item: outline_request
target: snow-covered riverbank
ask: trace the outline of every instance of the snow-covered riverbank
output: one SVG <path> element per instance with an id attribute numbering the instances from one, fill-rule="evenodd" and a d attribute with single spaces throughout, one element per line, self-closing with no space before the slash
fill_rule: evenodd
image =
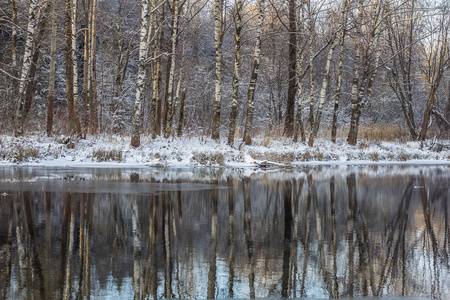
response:
<path id="1" fill-rule="evenodd" d="M 349 146 L 344 139 L 340 140 L 335 144 L 327 140 L 318 139 L 313 148 L 304 143 L 293 143 L 290 139 L 266 140 L 255 138 L 253 146 L 247 146 L 238 141 L 234 147 L 227 146 L 225 140 L 218 143 L 208 138 L 159 138 L 155 140 L 145 137 L 141 139 L 141 147 L 137 148 L 130 147 L 130 137 L 112 136 L 100 136 L 73 140 L 63 136 L 49 138 L 41 135 L 33 135 L 17 138 L 0 134 L 0 165 L 21 164 L 51 166 L 65 165 L 74 166 L 87 166 L 91 165 L 102 166 L 159 166 L 166 167 L 189 166 L 225 166 L 240 167 L 262 165 L 267 161 L 281 165 L 326 164 L 450 164 L 450 140 L 428 140 L 424 142 L 410 142 L 405 144 L 389 142 L 359 141 L 356 146 Z"/>

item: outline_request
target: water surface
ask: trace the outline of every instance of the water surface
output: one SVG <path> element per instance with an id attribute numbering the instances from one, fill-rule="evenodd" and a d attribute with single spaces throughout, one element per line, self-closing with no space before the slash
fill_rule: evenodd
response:
<path id="1" fill-rule="evenodd" d="M 157 169 L 5 167 L 0 168 L 0 299 L 127 298 L 299 298 L 401 297 L 450 299 L 449 231 L 450 171 L 449 166 L 437 167 L 356 167 L 344 166 L 263 171 L 220 169 Z"/>

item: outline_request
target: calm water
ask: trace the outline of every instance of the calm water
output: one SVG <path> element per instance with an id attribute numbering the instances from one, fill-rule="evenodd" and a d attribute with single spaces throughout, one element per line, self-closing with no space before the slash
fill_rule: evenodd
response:
<path id="1" fill-rule="evenodd" d="M 281 297 L 342 298 L 372 296 L 399 296 L 450 299 L 450 242 L 449 207 L 450 167 L 338 167 L 259 172 L 217 169 L 129 169 L 0 167 L 0 299 L 127 298 L 250 298 Z"/>

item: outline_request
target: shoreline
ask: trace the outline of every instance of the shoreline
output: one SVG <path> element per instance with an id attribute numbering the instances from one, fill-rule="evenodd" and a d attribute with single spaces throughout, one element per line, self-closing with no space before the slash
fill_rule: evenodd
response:
<path id="1" fill-rule="evenodd" d="M 402 143 L 360 140 L 355 146 L 349 146 L 343 138 L 334 143 L 327 140 L 318 138 L 313 148 L 302 142 L 294 143 L 287 139 L 270 140 L 259 138 L 254 139 L 254 146 L 241 145 L 233 147 L 226 145 L 225 140 L 217 142 L 205 137 L 162 138 L 152 139 L 144 136 L 141 147 L 134 148 L 129 145 L 129 137 L 117 136 L 98 136 L 72 140 L 66 136 L 50 137 L 39 135 L 32 135 L 17 138 L 7 135 L 0 135 L 0 166 L 91 167 L 107 168 L 112 167 L 149 167 L 172 168 L 214 167 L 237 168 L 296 168 L 306 166 L 365 165 L 450 165 L 450 140 L 427 140 L 423 142 L 412 142 Z"/>

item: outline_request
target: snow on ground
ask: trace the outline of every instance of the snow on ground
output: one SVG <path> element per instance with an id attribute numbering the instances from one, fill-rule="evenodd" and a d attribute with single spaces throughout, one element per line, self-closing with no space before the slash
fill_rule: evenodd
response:
<path id="1" fill-rule="evenodd" d="M 255 137 L 253 146 L 247 146 L 237 140 L 234 147 L 227 146 L 224 139 L 219 143 L 204 137 L 163 138 L 159 137 L 154 140 L 148 137 L 141 137 L 141 146 L 137 148 L 130 147 L 130 137 L 104 135 L 82 139 L 72 139 L 66 136 L 48 137 L 41 135 L 31 135 L 18 138 L 6 135 L 0 135 L 0 165 L 24 164 L 29 165 L 58 166 L 146 166 L 169 167 L 196 166 L 219 166 L 242 167 L 259 165 L 280 166 L 318 165 L 387 164 L 445 164 L 450 165 L 450 140 L 428 140 L 424 142 L 409 142 L 405 144 L 387 142 L 359 141 L 356 146 L 349 146 L 344 139 L 338 140 L 336 144 L 324 139 L 318 139 L 313 147 L 309 147 L 306 143 L 294 143 L 290 140 L 282 138 L 269 141 Z"/>

